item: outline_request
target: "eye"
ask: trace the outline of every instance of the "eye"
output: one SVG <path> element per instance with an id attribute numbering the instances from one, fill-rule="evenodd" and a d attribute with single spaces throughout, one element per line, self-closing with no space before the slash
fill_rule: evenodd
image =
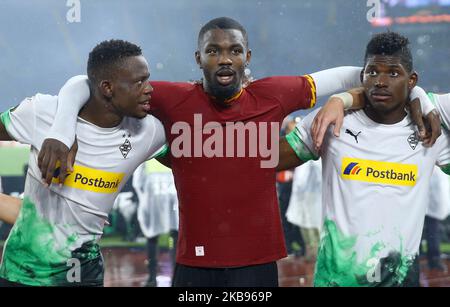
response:
<path id="1" fill-rule="evenodd" d="M 368 73 L 369 76 L 373 76 L 372 77 L 377 75 L 377 72 L 374 70 L 370 70 Z"/>
<path id="2" fill-rule="evenodd" d="M 208 49 L 206 50 L 206 54 L 211 55 L 215 55 L 217 52 L 217 50 L 213 48 Z"/>
<path id="3" fill-rule="evenodd" d="M 395 77 L 399 76 L 399 73 L 395 71 L 392 71 L 390 75 L 392 76 L 390 77 Z"/>
<path id="4" fill-rule="evenodd" d="M 235 48 L 235 50 L 234 48 L 232 52 L 234 55 L 238 55 L 243 53 L 243 50 L 239 48 Z"/>

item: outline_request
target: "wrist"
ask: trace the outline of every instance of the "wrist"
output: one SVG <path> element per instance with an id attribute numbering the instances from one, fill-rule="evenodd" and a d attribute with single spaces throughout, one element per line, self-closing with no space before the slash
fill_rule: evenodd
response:
<path id="1" fill-rule="evenodd" d="M 350 93 L 346 92 L 338 94 L 336 94 L 331 96 L 331 98 L 336 98 L 341 100 L 343 104 L 344 108 L 344 110 L 348 110 L 352 108 L 353 104 L 353 97 Z"/>

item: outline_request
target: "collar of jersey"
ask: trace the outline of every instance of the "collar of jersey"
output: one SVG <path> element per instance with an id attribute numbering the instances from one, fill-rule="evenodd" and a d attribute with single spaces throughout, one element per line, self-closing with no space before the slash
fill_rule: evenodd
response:
<path id="1" fill-rule="evenodd" d="M 109 133 L 109 132 L 113 132 L 117 130 L 121 129 L 122 126 L 125 119 L 125 116 L 122 120 L 121 123 L 114 127 L 109 127 L 109 128 L 97 126 L 97 125 L 78 116 L 78 120 L 83 123 L 96 129 L 102 132 Z"/>
<path id="2" fill-rule="evenodd" d="M 411 120 L 409 115 L 407 112 L 407 115 L 400 121 L 396 123 L 392 124 L 384 124 L 373 121 L 365 112 L 363 109 L 356 111 L 356 115 L 357 113 L 361 118 L 363 122 L 367 125 L 373 126 L 390 128 L 395 127 L 403 127 L 408 126 L 411 124 Z"/>
<path id="3" fill-rule="evenodd" d="M 242 86 L 240 90 L 237 94 L 230 98 L 225 100 L 224 103 L 230 105 L 238 99 L 240 98 L 244 91 L 244 89 Z M 212 96 L 210 96 L 211 98 L 216 99 L 216 97 Z"/>

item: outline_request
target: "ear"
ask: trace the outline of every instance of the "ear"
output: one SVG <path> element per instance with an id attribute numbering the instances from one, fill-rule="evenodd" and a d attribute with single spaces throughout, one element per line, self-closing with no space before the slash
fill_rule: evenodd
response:
<path id="1" fill-rule="evenodd" d="M 107 98 L 111 99 L 113 96 L 113 86 L 110 80 L 102 80 L 101 82 L 100 80 L 99 88 L 102 95 Z"/>
<path id="2" fill-rule="evenodd" d="M 200 51 L 197 50 L 195 53 L 195 57 L 196 61 L 199 66 L 200 69 L 204 69 L 203 68 L 201 64 Z"/>
<path id="3" fill-rule="evenodd" d="M 410 76 L 408 82 L 408 89 L 411 90 L 415 87 L 419 79 L 419 77 L 417 73 L 417 72 L 414 71 Z"/>
<path id="4" fill-rule="evenodd" d="M 246 54 L 246 65 L 248 65 L 250 63 L 252 54 L 252 50 L 250 49 L 249 48 Z"/>

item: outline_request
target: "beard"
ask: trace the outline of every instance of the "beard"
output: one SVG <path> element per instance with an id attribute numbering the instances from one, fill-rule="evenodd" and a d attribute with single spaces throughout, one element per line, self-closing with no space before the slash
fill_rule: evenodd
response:
<path id="1" fill-rule="evenodd" d="M 231 98 L 239 92 L 241 88 L 242 78 L 241 79 L 238 73 L 235 77 L 235 79 L 231 84 L 225 85 L 220 84 L 217 80 L 215 75 L 211 78 L 205 78 L 208 84 L 208 94 L 212 95 L 214 97 L 218 100 L 222 100 L 223 101 Z"/>
<path id="2" fill-rule="evenodd" d="M 226 100 L 231 98 L 240 91 L 240 86 L 237 84 L 232 84 L 225 86 L 215 83 L 217 84 L 211 84 L 209 88 L 210 92 L 210 94 L 219 100 Z"/>

